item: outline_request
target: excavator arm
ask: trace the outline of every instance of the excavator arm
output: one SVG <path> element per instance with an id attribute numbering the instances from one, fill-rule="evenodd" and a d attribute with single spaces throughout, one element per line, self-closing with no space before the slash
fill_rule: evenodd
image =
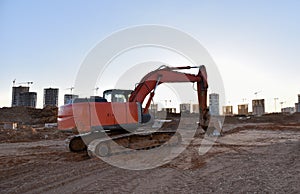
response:
<path id="1" fill-rule="evenodd" d="M 155 89 L 156 91 L 157 86 L 163 83 L 171 83 L 188 82 L 197 83 L 198 100 L 199 108 L 199 125 L 206 131 L 208 123 L 209 115 L 207 105 L 207 90 L 208 86 L 207 79 L 207 75 L 205 66 L 201 66 L 193 67 L 189 66 L 179 67 L 175 67 L 161 66 L 161 67 L 145 75 L 132 93 L 129 99 L 130 102 L 136 102 L 143 103 L 147 95 L 149 95 L 149 97 L 145 107 L 144 108 L 143 113 L 147 113 L 152 100 L 155 94 Z M 190 74 L 177 71 L 178 70 L 190 69 L 193 68 L 199 68 L 198 74 Z"/>

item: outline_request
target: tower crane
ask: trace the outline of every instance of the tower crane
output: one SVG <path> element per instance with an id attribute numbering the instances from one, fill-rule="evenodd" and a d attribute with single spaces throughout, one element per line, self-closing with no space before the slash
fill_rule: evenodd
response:
<path id="1" fill-rule="evenodd" d="M 99 94 L 98 93 L 99 87 L 97 87 L 92 90 L 95 90 L 95 95 Z"/>
<path id="2" fill-rule="evenodd" d="M 257 94 L 263 92 L 261 91 L 256 91 L 258 92 L 254 92 L 256 98 L 257 98 Z"/>
<path id="3" fill-rule="evenodd" d="M 29 88 L 30 83 L 31 84 L 33 84 L 33 82 L 32 81 L 27 81 L 29 82 L 21 82 L 17 84 L 27 84 Z M 15 81 L 14 79 L 14 81 L 13 84 Z"/>
<path id="4" fill-rule="evenodd" d="M 70 90 L 71 95 L 74 88 L 73 86 L 69 88 L 66 88 L 66 90 Z"/>

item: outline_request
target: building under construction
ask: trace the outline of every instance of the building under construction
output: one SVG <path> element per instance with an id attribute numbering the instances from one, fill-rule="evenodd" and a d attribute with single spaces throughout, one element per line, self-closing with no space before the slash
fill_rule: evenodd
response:
<path id="1" fill-rule="evenodd" d="M 29 92 L 29 87 L 25 87 L 21 86 L 15 87 L 16 86 L 12 87 L 12 102 L 11 106 L 13 107 L 17 106 L 21 106 L 21 103 L 20 94 L 25 92 Z"/>
<path id="2" fill-rule="evenodd" d="M 228 115 L 226 116 L 233 115 L 233 106 L 223 106 L 223 115 Z"/>
<path id="3" fill-rule="evenodd" d="M 20 93 L 20 99 L 19 97 L 20 103 L 19 107 L 20 106 L 24 106 L 29 107 L 36 108 L 37 97 L 37 93 L 35 92 L 22 92 L 24 93 Z"/>
<path id="4" fill-rule="evenodd" d="M 43 105 L 44 107 L 49 106 L 53 106 L 57 107 L 58 105 L 58 97 L 59 89 L 57 88 L 45 88 L 44 91 L 44 101 Z"/>
<path id="5" fill-rule="evenodd" d="M 187 103 L 182 103 L 184 104 L 180 104 L 180 112 L 183 113 L 190 113 L 191 111 L 191 107 L 190 109 L 191 105 Z"/>
<path id="6" fill-rule="evenodd" d="M 254 99 L 256 100 L 252 100 L 252 114 L 256 116 L 260 116 L 264 114 L 265 114 L 265 103 L 264 99 Z"/>
<path id="7" fill-rule="evenodd" d="M 72 100 L 79 97 L 78 95 L 70 94 L 65 94 L 64 97 L 64 104 L 67 104 L 71 102 L 69 101 L 73 101 Z"/>
<path id="8" fill-rule="evenodd" d="M 199 105 L 197 104 L 192 104 L 192 113 L 199 113 Z"/>
<path id="9" fill-rule="evenodd" d="M 295 112 L 295 107 L 284 107 L 286 108 L 281 108 L 281 112 L 284 113 L 286 113 L 291 114 Z"/>
<path id="10" fill-rule="evenodd" d="M 298 94 L 298 103 L 295 103 L 295 112 L 300 112 L 300 94 Z"/>
<path id="11" fill-rule="evenodd" d="M 149 112 L 153 115 L 157 115 L 156 114 L 158 111 L 158 104 L 151 104 L 149 108 Z"/>
<path id="12" fill-rule="evenodd" d="M 242 104 L 238 105 L 238 114 L 241 115 L 248 115 L 248 104 Z"/>
<path id="13" fill-rule="evenodd" d="M 176 108 L 162 108 L 162 111 L 168 113 L 176 113 Z"/>
<path id="14" fill-rule="evenodd" d="M 211 115 L 219 115 L 219 94 L 215 93 L 213 93 L 209 95 L 209 110 Z"/>

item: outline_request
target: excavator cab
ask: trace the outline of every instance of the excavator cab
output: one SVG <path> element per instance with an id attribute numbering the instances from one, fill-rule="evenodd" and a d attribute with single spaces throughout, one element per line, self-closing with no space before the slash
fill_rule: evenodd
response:
<path id="1" fill-rule="evenodd" d="M 129 99 L 131 95 L 132 91 L 132 90 L 114 89 L 109 89 L 111 90 L 106 90 L 103 92 L 103 96 L 107 101 L 108 102 L 115 102 L 122 103 L 129 102 Z M 152 117 L 148 112 L 141 114 L 141 123 L 145 124 L 151 121 Z M 140 110 L 142 110 L 143 109 L 141 103 L 140 106 Z"/>
<path id="2" fill-rule="evenodd" d="M 111 90 L 105 90 L 103 93 L 103 97 L 109 102 L 128 102 L 129 100 L 129 98 L 132 92 L 132 90 L 113 89 L 109 89 Z"/>

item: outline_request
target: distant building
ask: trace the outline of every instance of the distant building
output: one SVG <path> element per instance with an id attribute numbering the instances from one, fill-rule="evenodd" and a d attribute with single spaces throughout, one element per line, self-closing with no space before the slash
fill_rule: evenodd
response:
<path id="1" fill-rule="evenodd" d="M 47 106 L 56 106 L 57 108 L 58 104 L 58 92 L 59 92 L 58 88 L 45 88 L 44 91 L 44 107 Z"/>
<path id="2" fill-rule="evenodd" d="M 70 94 L 65 94 L 64 97 L 64 104 L 67 104 L 72 100 L 79 97 L 78 95 Z"/>
<path id="3" fill-rule="evenodd" d="M 300 94 L 298 94 L 298 103 L 295 103 L 295 112 L 300 112 Z"/>
<path id="4" fill-rule="evenodd" d="M 192 113 L 199 113 L 199 105 L 197 104 L 193 104 L 192 107 Z"/>
<path id="5" fill-rule="evenodd" d="M 158 104 L 150 104 L 149 111 L 151 114 L 156 115 L 156 114 L 158 110 Z"/>
<path id="6" fill-rule="evenodd" d="M 238 114 L 241 115 L 248 115 L 248 104 L 242 104 L 238 105 Z"/>
<path id="7" fill-rule="evenodd" d="M 36 108 L 37 97 L 37 93 L 35 92 L 22 92 L 24 93 L 20 93 L 19 100 L 19 106 L 24 106 L 29 107 Z"/>
<path id="8" fill-rule="evenodd" d="M 233 106 L 223 106 L 223 115 L 233 115 Z"/>
<path id="9" fill-rule="evenodd" d="M 211 115 L 219 115 L 219 94 L 213 93 L 211 94 L 209 94 L 209 110 Z"/>
<path id="10" fill-rule="evenodd" d="M 300 112 L 300 103 L 295 103 L 295 112 Z"/>
<path id="11" fill-rule="evenodd" d="M 18 123 L 16 122 L 1 122 L 2 127 L 5 129 L 17 129 L 18 125 Z"/>
<path id="12" fill-rule="evenodd" d="M 295 108 L 293 107 L 284 107 L 286 108 L 282 108 L 281 111 L 283 113 L 287 113 L 291 114 L 295 112 Z"/>
<path id="13" fill-rule="evenodd" d="M 150 108 L 148 109 L 153 110 L 157 111 L 158 109 L 158 104 L 150 104 Z"/>
<path id="14" fill-rule="evenodd" d="M 265 104 L 264 99 L 254 99 L 256 100 L 252 100 L 252 112 L 253 110 L 252 114 L 257 116 L 261 116 L 261 115 L 265 114 Z"/>
<path id="15" fill-rule="evenodd" d="M 190 113 L 191 111 L 190 105 L 191 107 L 191 105 L 187 103 L 182 103 L 184 104 L 180 104 L 180 112 L 183 113 Z"/>
<path id="16" fill-rule="evenodd" d="M 176 108 L 162 108 L 163 113 L 164 112 L 171 113 L 176 113 Z"/>
<path id="17" fill-rule="evenodd" d="M 20 101 L 20 94 L 24 92 L 29 92 L 29 87 L 26 87 L 21 86 L 17 87 L 13 87 L 12 90 L 12 102 L 11 106 L 13 107 L 17 106 L 21 106 Z"/>

